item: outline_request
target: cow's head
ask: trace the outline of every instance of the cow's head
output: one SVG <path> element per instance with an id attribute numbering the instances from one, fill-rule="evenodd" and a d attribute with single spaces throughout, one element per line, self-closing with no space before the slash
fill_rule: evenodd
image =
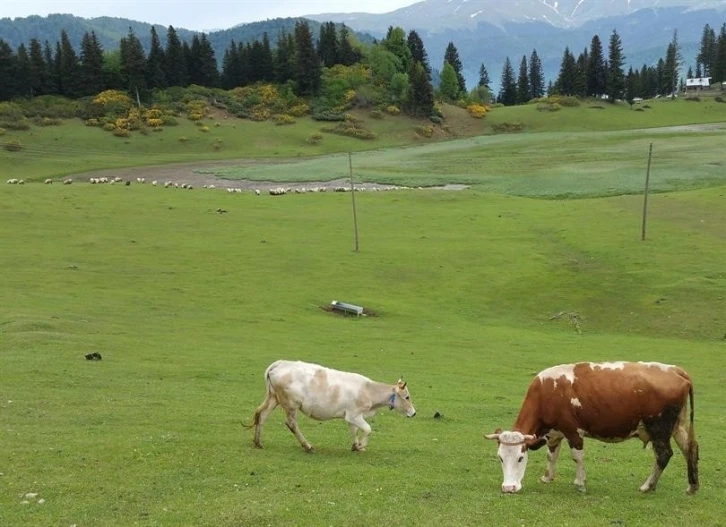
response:
<path id="1" fill-rule="evenodd" d="M 412 417 L 416 415 L 416 411 L 411 401 L 409 391 L 407 387 L 407 383 L 400 378 L 394 388 L 390 401 L 390 408 L 395 409 L 408 417 Z"/>
<path id="2" fill-rule="evenodd" d="M 541 447 L 546 442 L 546 438 L 538 438 L 533 435 L 526 435 L 516 431 L 502 431 L 498 428 L 495 433 L 485 435 L 484 438 L 498 441 L 498 456 L 502 467 L 503 475 L 502 492 L 509 493 L 515 493 L 520 491 L 522 487 L 522 482 L 525 472 L 528 459 L 528 452 L 530 449 L 535 450 Z"/>

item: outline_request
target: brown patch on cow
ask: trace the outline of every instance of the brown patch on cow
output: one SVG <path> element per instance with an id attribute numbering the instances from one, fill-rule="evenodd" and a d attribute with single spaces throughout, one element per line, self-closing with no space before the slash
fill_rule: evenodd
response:
<path id="1" fill-rule="evenodd" d="M 340 390 L 341 392 L 340 386 L 336 385 L 330 389 L 329 398 L 331 403 L 336 404 L 339 402 L 340 398 Z"/>
<path id="2" fill-rule="evenodd" d="M 311 386 L 312 390 L 319 393 L 323 393 L 327 392 L 329 384 L 326 371 L 322 369 L 318 369 L 314 375 L 311 382 Z"/>

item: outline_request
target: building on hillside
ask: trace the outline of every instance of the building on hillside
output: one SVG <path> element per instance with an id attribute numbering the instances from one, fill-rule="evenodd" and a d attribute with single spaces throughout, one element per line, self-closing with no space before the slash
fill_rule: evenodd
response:
<path id="1" fill-rule="evenodd" d="M 712 77 L 702 77 L 700 78 L 690 78 L 686 79 L 686 83 L 685 87 L 686 91 L 699 91 L 710 88 Z"/>

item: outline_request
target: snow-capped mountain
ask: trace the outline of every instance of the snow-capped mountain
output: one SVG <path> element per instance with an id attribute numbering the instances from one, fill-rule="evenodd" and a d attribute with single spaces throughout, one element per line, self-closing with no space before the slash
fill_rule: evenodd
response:
<path id="1" fill-rule="evenodd" d="M 424 0 L 407 7 L 383 14 L 351 13 L 331 13 L 307 16 L 315 20 L 343 22 L 353 29 L 383 32 L 391 25 L 434 31 L 447 29 L 474 28 L 482 22 L 499 26 L 510 23 L 542 22 L 558 27 L 577 27 L 589 21 L 603 18 L 627 15 L 643 9 L 679 7 L 689 10 L 716 9 L 726 9 L 726 0 Z"/>

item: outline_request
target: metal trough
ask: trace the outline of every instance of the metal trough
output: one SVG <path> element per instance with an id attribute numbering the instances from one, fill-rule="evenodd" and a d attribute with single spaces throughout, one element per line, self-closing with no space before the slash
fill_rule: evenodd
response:
<path id="1" fill-rule="evenodd" d="M 341 311 L 354 314 L 357 316 L 362 316 L 364 313 L 364 309 L 363 307 L 334 300 L 331 303 L 332 308 L 335 310 Z"/>

